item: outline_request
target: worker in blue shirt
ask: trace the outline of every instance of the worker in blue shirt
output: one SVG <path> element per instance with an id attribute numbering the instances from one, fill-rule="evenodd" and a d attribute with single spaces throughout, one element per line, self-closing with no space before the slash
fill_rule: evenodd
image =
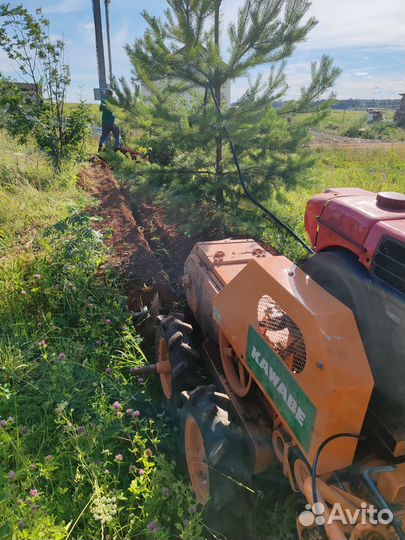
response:
<path id="1" fill-rule="evenodd" d="M 102 133 L 100 138 L 98 151 L 100 152 L 102 148 L 108 137 L 109 133 L 113 134 L 115 141 L 114 151 L 121 147 L 120 140 L 120 130 L 115 121 L 115 117 L 111 109 L 109 108 L 108 99 L 113 97 L 113 93 L 111 89 L 107 89 L 105 99 L 102 99 L 99 109 L 102 113 Z"/>

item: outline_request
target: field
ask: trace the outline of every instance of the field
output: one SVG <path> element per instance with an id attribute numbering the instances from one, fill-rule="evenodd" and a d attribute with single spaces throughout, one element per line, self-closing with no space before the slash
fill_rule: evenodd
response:
<path id="1" fill-rule="evenodd" d="M 128 277 L 117 273 L 109 264 L 114 247 L 111 243 L 114 226 L 104 214 L 102 223 L 96 201 L 77 185 L 77 173 L 84 163 L 70 164 L 56 176 L 45 157 L 29 145 L 17 145 L 0 131 L 0 312 L 0 539 L 51 540 L 122 540 L 131 538 L 179 538 L 187 540 L 226 538 L 219 531 L 222 520 L 204 521 L 201 507 L 197 505 L 181 465 L 184 457 L 173 449 L 178 447 L 176 430 L 167 424 L 156 383 L 131 376 L 131 368 L 144 364 L 152 351 L 147 339 L 142 341 L 135 329 L 124 292 Z M 315 162 L 307 177 L 291 190 L 279 190 L 267 204 L 304 236 L 302 220 L 306 200 L 313 194 L 330 187 L 354 186 L 372 190 L 402 190 L 404 173 L 404 147 L 389 145 L 378 150 L 343 148 L 314 150 Z M 250 520 L 235 521 L 228 540 L 295 540 L 295 517 L 303 509 L 303 499 L 291 493 L 287 481 L 278 473 L 271 473 L 260 480 L 249 500 Z M 146 238 L 155 249 L 163 266 L 174 258 L 157 225 L 145 229 Z M 293 257 L 297 250 L 272 227 L 266 227 L 264 239 Z M 126 162 L 120 173 L 122 184 L 130 184 L 123 173 L 131 165 Z M 152 207 L 152 218 L 156 219 L 158 207 Z M 134 200 L 135 214 L 142 204 Z"/>
<path id="2" fill-rule="evenodd" d="M 394 125 L 394 111 L 388 110 L 384 111 L 384 121 L 372 123 L 367 123 L 367 111 L 339 110 L 332 110 L 325 119 L 322 120 L 319 127 L 323 131 L 347 137 L 356 137 L 367 140 L 372 139 L 376 139 L 389 142 L 404 141 L 404 130 Z"/>

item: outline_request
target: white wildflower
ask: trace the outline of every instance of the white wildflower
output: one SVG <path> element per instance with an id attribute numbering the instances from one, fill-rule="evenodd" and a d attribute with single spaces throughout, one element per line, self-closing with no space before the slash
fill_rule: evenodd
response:
<path id="1" fill-rule="evenodd" d="M 91 508 L 91 512 L 95 520 L 100 521 L 103 525 L 111 522 L 114 517 L 117 513 L 118 509 L 117 508 L 116 497 L 109 497 L 101 495 L 94 499 Z"/>

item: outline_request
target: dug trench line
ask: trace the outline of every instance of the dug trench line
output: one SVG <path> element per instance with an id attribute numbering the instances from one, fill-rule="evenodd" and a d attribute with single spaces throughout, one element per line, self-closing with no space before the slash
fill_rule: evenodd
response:
<path id="1" fill-rule="evenodd" d="M 135 312 L 139 311 L 145 306 L 150 306 L 157 292 L 162 303 L 171 303 L 175 297 L 169 278 L 162 265 L 156 257 L 144 235 L 143 229 L 136 221 L 125 197 L 121 190 L 108 165 L 103 161 L 96 159 L 90 164 L 79 172 L 78 183 L 83 189 L 97 200 L 98 204 L 93 205 L 86 209 L 88 213 L 96 218 L 92 227 L 104 234 L 105 243 L 112 251 L 107 265 L 115 270 L 123 278 L 129 309 Z"/>

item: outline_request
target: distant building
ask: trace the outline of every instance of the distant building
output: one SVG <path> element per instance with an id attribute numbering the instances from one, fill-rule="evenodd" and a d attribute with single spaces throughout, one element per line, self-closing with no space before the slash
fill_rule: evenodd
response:
<path id="1" fill-rule="evenodd" d="M 400 95 L 402 99 L 401 100 L 399 108 L 397 109 L 395 114 L 394 119 L 396 126 L 400 127 L 405 128 L 405 93 L 402 93 L 398 95 Z"/>
<path id="2" fill-rule="evenodd" d="M 42 97 L 42 91 L 41 87 L 35 84 L 31 83 L 27 83 L 13 82 L 13 83 L 25 96 L 30 97 L 34 97 L 38 96 Z"/>
<path id="3" fill-rule="evenodd" d="M 380 110 L 375 109 L 371 108 L 367 108 L 367 122 L 369 123 L 383 121 L 384 119 L 384 115 L 382 111 Z"/>

